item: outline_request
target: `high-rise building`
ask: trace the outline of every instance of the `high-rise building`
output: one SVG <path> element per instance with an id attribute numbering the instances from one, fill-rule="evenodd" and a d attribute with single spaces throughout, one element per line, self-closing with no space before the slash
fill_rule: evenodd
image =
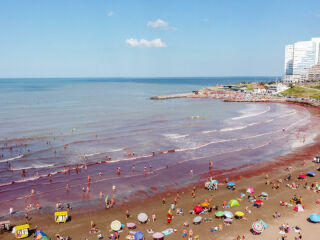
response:
<path id="1" fill-rule="evenodd" d="M 285 82 L 297 82 L 301 81 L 301 75 L 306 74 L 309 68 L 316 64 L 320 61 L 320 38 L 312 38 L 311 41 L 302 41 L 294 43 L 295 44 L 286 45 L 285 50 L 285 74 L 282 79 Z"/>

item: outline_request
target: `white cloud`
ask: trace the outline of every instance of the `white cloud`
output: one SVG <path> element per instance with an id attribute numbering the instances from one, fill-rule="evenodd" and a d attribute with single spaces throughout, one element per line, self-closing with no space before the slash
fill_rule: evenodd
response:
<path id="1" fill-rule="evenodd" d="M 128 38 L 130 39 L 126 39 L 126 43 L 132 47 L 144 47 L 153 48 L 151 47 L 158 48 L 162 48 L 166 47 L 166 44 L 163 42 L 162 42 L 160 38 L 159 38 L 152 40 L 148 41 L 150 40 L 141 39 L 139 40 L 132 38 Z"/>
<path id="2" fill-rule="evenodd" d="M 108 17 L 110 17 L 114 14 L 113 11 L 109 11 L 107 14 Z"/>
<path id="3" fill-rule="evenodd" d="M 160 28 L 167 29 L 169 25 L 168 23 L 160 19 L 158 19 L 154 21 L 148 21 L 147 26 L 149 27 L 156 28 Z"/>

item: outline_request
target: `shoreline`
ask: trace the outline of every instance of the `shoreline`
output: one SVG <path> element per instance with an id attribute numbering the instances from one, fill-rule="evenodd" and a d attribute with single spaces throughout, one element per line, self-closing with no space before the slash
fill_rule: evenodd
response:
<path id="1" fill-rule="evenodd" d="M 190 185 L 177 189 L 176 189 L 173 183 L 172 186 L 167 186 L 167 190 L 166 193 L 156 193 L 151 198 L 146 195 L 145 199 L 133 201 L 120 205 L 116 205 L 114 209 L 107 210 L 102 212 L 103 207 L 96 208 L 72 210 L 72 221 L 64 225 L 53 225 L 53 213 L 44 213 L 32 215 L 33 220 L 37 226 L 40 222 L 43 230 L 53 237 L 54 232 L 67 233 L 75 239 L 78 239 L 78 234 L 72 230 L 69 234 L 68 229 L 77 218 L 80 222 L 79 229 L 83 230 L 83 226 L 89 226 L 89 222 L 84 215 L 89 215 L 96 219 L 97 224 L 105 233 L 105 227 L 112 221 L 111 216 L 104 216 L 105 214 L 110 215 L 123 215 L 118 218 L 123 218 L 125 209 L 129 209 L 130 212 L 137 212 L 142 209 L 142 205 L 147 208 L 149 217 L 151 214 L 150 210 L 155 202 L 160 205 L 161 199 L 164 195 L 167 198 L 172 198 L 178 190 L 183 196 L 190 194 Z M 202 175 L 198 184 L 191 184 L 192 186 L 196 185 L 200 190 L 200 198 L 208 197 L 209 193 L 200 189 L 203 188 L 203 181 L 208 177 L 213 175 L 218 177 L 219 181 L 227 177 L 240 184 L 243 182 L 248 181 L 252 182 L 261 175 L 267 173 L 277 175 L 280 167 L 284 167 L 290 164 L 296 165 L 300 161 L 306 158 L 310 158 L 315 154 L 319 153 L 320 145 L 319 141 L 320 137 L 318 133 L 314 143 L 301 147 L 284 156 L 279 156 L 274 159 L 265 162 L 261 164 L 256 164 L 249 169 L 245 170 L 233 169 L 225 171 L 212 171 Z M 318 116 L 319 114 L 319 108 L 308 106 L 306 108 L 311 112 L 313 117 Z M 14 218 L 14 222 L 23 222 L 23 218 Z M 163 220 L 162 226 L 167 226 L 164 219 Z M 167 239 L 176 239 L 169 235 Z M 261 180 L 254 183 L 259 185 Z M 84 236 L 85 232 L 82 232 L 80 236 Z M 96 236 L 90 238 L 88 239 L 96 239 Z M 212 193 L 216 196 L 216 192 L 209 192 Z M 310 168 L 310 164 L 308 164 L 308 169 Z M 296 103 L 288 103 L 292 105 Z M 221 197 L 217 196 L 218 200 Z M 236 171 L 238 174 L 234 175 Z M 247 165 L 242 168 L 248 167 Z M 169 207 L 167 202 L 167 208 Z M 317 124 L 313 122 L 312 124 Z M 104 225 L 102 226 L 102 221 Z M 140 230 L 140 225 L 138 229 Z M 164 216 L 159 217 L 163 218 Z"/>

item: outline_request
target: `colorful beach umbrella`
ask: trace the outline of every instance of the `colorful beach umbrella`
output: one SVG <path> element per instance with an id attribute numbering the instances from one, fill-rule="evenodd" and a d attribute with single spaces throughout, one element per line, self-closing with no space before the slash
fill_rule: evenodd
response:
<path id="1" fill-rule="evenodd" d="M 240 217 L 242 217 L 246 214 L 242 213 L 244 212 L 239 211 L 235 212 L 235 216 Z"/>
<path id="2" fill-rule="evenodd" d="M 231 207 L 240 206 L 239 202 L 237 200 L 233 199 L 229 201 L 230 208 Z"/>
<path id="3" fill-rule="evenodd" d="M 261 192 L 261 194 L 260 195 L 264 197 L 268 197 L 268 194 L 265 192 Z"/>
<path id="4" fill-rule="evenodd" d="M 224 212 L 222 211 L 217 211 L 216 213 L 215 211 L 215 216 L 218 217 L 222 217 L 224 214 Z"/>
<path id="5" fill-rule="evenodd" d="M 139 231 L 134 234 L 134 239 L 137 240 L 143 240 L 144 239 L 144 235 L 143 232 Z"/>
<path id="6" fill-rule="evenodd" d="M 315 223 L 319 223 L 320 221 L 320 215 L 315 213 L 314 213 L 310 215 L 309 218 L 310 221 Z"/>
<path id="7" fill-rule="evenodd" d="M 315 172 L 311 171 L 308 171 L 307 175 L 308 173 L 308 176 L 314 177 L 316 175 Z"/>
<path id="8" fill-rule="evenodd" d="M 250 193 L 254 193 L 255 192 L 253 188 L 254 187 L 248 187 L 247 191 L 245 192 Z"/>
<path id="9" fill-rule="evenodd" d="M 117 220 L 116 220 L 112 222 L 111 222 L 110 226 L 113 231 L 119 231 L 121 228 L 121 222 Z"/>
<path id="10" fill-rule="evenodd" d="M 254 201 L 256 202 L 255 203 L 259 204 L 263 203 L 263 200 L 259 199 L 258 199 Z"/>
<path id="11" fill-rule="evenodd" d="M 109 196 L 107 195 L 105 198 L 105 203 L 108 203 Z"/>
<path id="12" fill-rule="evenodd" d="M 210 206 L 210 203 L 208 202 L 205 202 L 201 203 L 202 208 L 203 207 L 207 207 L 206 208 Z"/>
<path id="13" fill-rule="evenodd" d="M 318 199 L 317 201 L 316 199 L 316 204 L 320 204 L 320 199 Z"/>
<path id="14" fill-rule="evenodd" d="M 199 205 L 198 205 L 193 208 L 195 209 L 193 209 L 196 214 L 198 214 L 202 212 L 203 208 Z"/>
<path id="15" fill-rule="evenodd" d="M 139 221 L 143 223 L 147 221 L 148 219 L 148 215 L 145 213 L 139 213 L 137 218 L 138 218 Z"/>
<path id="16" fill-rule="evenodd" d="M 202 219 L 202 217 L 201 216 L 197 216 L 193 219 L 193 223 L 198 223 L 196 224 L 201 223 Z"/>
<path id="17" fill-rule="evenodd" d="M 231 187 L 235 186 L 235 183 L 233 182 L 229 182 L 228 181 L 227 186 Z"/>
<path id="18" fill-rule="evenodd" d="M 224 216 L 227 218 L 233 218 L 233 216 L 232 212 L 228 211 L 224 211 Z"/>
<path id="19" fill-rule="evenodd" d="M 308 176 L 304 174 L 300 174 L 299 177 L 301 179 L 306 178 Z"/>
<path id="20" fill-rule="evenodd" d="M 259 221 L 257 221 L 253 223 L 252 226 L 252 230 L 257 233 L 259 234 L 263 232 L 264 228 L 263 224 Z"/>
<path id="21" fill-rule="evenodd" d="M 294 211 L 299 212 L 304 212 L 304 206 L 300 205 L 302 204 L 298 204 L 294 207 Z"/>

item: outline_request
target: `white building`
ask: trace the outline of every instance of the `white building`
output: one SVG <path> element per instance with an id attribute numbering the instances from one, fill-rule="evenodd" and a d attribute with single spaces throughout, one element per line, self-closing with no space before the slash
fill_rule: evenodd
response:
<path id="1" fill-rule="evenodd" d="M 320 62 L 320 38 L 312 38 L 311 41 L 302 41 L 294 43 L 295 44 L 286 45 L 285 50 L 285 74 L 282 78 L 283 82 L 301 82 L 301 75 L 306 73 L 310 67 Z"/>

